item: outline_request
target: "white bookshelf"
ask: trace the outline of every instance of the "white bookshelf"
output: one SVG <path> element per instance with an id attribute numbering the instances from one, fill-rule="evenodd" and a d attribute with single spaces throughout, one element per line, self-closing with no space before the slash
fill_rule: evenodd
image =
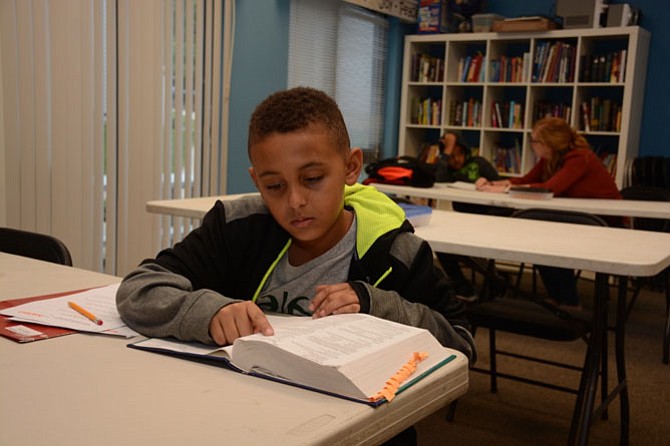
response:
<path id="1" fill-rule="evenodd" d="M 411 35 L 405 38 L 398 155 L 418 156 L 426 143 L 435 143 L 446 130 L 459 131 L 468 144 L 479 149 L 479 154 L 496 164 L 497 153 L 512 154 L 506 150 L 516 151 L 517 163 L 499 163 L 501 174 L 517 176 L 528 171 L 536 161 L 530 145 L 530 131 L 542 103 L 551 114 L 562 110 L 572 126 L 580 130 L 598 152 L 616 155 L 615 180 L 619 188 L 623 187 L 627 163 L 638 155 L 639 141 L 650 33 L 639 27 L 614 27 L 610 28 L 557 30 L 538 32 Z M 538 69 L 543 45 L 547 53 L 551 43 L 557 48 L 573 48 L 563 51 L 563 66 L 558 58 L 554 79 L 549 79 L 549 71 L 536 79 L 533 74 Z M 492 61 L 499 61 L 504 57 L 519 57 L 522 75 L 514 81 L 495 81 Z M 515 128 L 495 126 L 493 115 L 496 101 L 502 109 L 513 101 L 523 107 Z M 464 80 L 459 75 L 459 67 L 466 58 L 477 54 L 484 56 L 483 72 L 478 79 Z M 418 55 L 430 55 L 442 65 L 443 76 L 415 77 Z M 480 120 L 460 122 L 454 120 L 455 103 L 480 102 Z M 605 102 L 608 110 L 618 110 L 620 124 L 616 126 L 616 113 L 600 114 L 596 123 L 589 114 L 589 129 L 584 124 L 582 103 L 586 103 L 590 110 L 604 109 Z M 583 78 L 585 67 L 591 67 L 593 56 L 601 56 L 607 69 L 593 78 Z M 430 98 L 431 121 L 417 122 L 418 101 Z M 624 76 L 612 76 L 611 63 L 625 64 Z M 600 101 L 602 107 L 597 107 L 596 100 Z M 570 59 L 575 67 L 570 69 Z"/>

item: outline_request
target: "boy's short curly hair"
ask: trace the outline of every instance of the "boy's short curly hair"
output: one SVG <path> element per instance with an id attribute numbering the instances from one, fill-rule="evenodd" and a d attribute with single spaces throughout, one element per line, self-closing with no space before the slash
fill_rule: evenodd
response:
<path id="1" fill-rule="evenodd" d="M 337 104 L 330 96 L 319 90 L 308 87 L 296 87 L 291 89 L 273 93 L 258 105 L 252 114 L 249 125 L 248 140 L 248 150 L 268 136 L 273 133 L 289 133 L 304 129 L 313 124 L 322 124 L 329 133 L 337 148 L 345 152 L 350 149 L 350 141 L 347 129 L 341 112 Z"/>

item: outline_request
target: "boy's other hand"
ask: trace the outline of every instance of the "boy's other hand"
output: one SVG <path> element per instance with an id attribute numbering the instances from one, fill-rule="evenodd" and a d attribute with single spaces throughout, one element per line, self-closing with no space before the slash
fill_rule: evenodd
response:
<path id="1" fill-rule="evenodd" d="M 333 314 L 356 313 L 360 312 L 360 304 L 358 296 L 351 286 L 347 283 L 341 283 L 330 285 L 321 285 L 316 287 L 317 293 L 309 305 L 309 310 L 313 312 L 313 318 L 321 318 Z"/>
<path id="2" fill-rule="evenodd" d="M 225 345 L 232 344 L 237 338 L 257 333 L 261 333 L 267 336 L 274 335 L 273 329 L 262 310 L 254 303 L 250 301 L 243 302 L 238 302 L 227 305 L 220 309 L 211 320 L 209 326 L 209 331 L 211 336 L 218 345 Z"/>

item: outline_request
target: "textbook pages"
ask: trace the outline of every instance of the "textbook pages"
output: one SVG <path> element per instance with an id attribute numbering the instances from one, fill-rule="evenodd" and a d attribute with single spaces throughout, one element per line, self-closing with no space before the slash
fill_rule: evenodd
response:
<path id="1" fill-rule="evenodd" d="M 240 372 L 306 388 L 373 405 L 381 404 L 435 370 L 456 358 L 457 352 L 442 346 L 431 333 L 426 330 L 389 321 L 364 314 L 345 314 L 316 319 L 301 317 L 268 316 L 276 334 L 272 336 L 257 334 L 237 339 L 232 346 L 217 348 L 198 344 L 152 338 L 133 343 L 129 347 L 193 358 L 206 359 Z"/>

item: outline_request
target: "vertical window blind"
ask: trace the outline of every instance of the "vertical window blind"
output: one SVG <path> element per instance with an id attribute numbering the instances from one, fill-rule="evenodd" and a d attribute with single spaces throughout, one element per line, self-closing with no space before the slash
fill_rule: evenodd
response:
<path id="1" fill-rule="evenodd" d="M 338 0 L 311 1 L 307 0 L 292 0 L 290 13 L 288 86 L 309 86 L 323 90 L 334 98 L 342 110 L 350 135 L 352 144 L 378 154 L 382 144 L 385 76 L 384 64 L 387 54 L 387 40 L 388 22 L 384 17 Z"/>
<path id="2" fill-rule="evenodd" d="M 219 141 L 227 139 L 227 97 L 222 96 L 230 71 L 221 69 L 222 64 L 230 63 L 234 0 L 3 0 L 0 4 L 0 47 L 3 60 L 1 78 L 6 174 L 5 184 L 18 190 L 6 194 L 8 226 L 52 234 L 63 240 L 71 251 L 75 266 L 123 275 L 147 257 L 181 239 L 193 227 L 191 220 L 150 215 L 145 211 L 145 201 L 219 194 L 227 156 Z"/>

